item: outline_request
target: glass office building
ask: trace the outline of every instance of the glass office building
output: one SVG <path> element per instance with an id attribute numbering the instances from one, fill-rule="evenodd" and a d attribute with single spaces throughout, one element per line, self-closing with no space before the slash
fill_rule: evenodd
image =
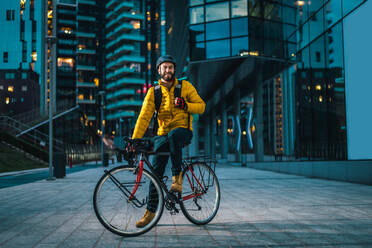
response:
<path id="1" fill-rule="evenodd" d="M 226 158 L 232 153 L 236 155 L 235 159 L 240 160 L 242 155 L 257 161 L 264 161 L 277 159 L 298 160 L 343 160 L 348 159 L 349 120 L 346 113 L 348 107 L 345 74 L 345 35 L 344 24 L 360 9 L 367 8 L 368 1 L 332 0 L 303 1 L 275 0 L 258 1 L 254 0 L 231 0 L 227 1 L 205 0 L 189 0 L 190 73 L 190 78 L 199 83 L 199 90 L 207 104 L 207 111 L 202 120 L 207 129 L 202 136 L 200 146 L 205 151 Z"/>

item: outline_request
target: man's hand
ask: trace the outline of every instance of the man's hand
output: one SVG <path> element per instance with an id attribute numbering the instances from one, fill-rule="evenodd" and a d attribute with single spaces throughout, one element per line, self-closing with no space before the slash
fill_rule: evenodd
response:
<path id="1" fill-rule="evenodd" d="M 187 104 L 184 98 L 182 97 L 176 97 L 175 100 L 175 107 L 185 110 L 187 110 Z"/>

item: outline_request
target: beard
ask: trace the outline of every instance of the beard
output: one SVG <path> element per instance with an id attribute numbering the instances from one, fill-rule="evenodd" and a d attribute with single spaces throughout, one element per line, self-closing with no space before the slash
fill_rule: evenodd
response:
<path id="1" fill-rule="evenodd" d="M 169 73 L 163 72 L 164 73 L 160 73 L 162 74 L 160 75 L 163 80 L 169 82 L 173 81 L 174 77 L 174 74 L 173 73 Z"/>

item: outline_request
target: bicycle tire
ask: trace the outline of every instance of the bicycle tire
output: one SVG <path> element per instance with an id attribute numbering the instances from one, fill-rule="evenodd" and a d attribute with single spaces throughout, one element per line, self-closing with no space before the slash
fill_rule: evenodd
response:
<path id="1" fill-rule="evenodd" d="M 195 162 L 188 166 L 187 166 L 183 173 L 183 189 L 181 197 L 183 199 L 180 203 L 181 210 L 186 218 L 191 222 L 197 225 L 204 225 L 208 223 L 213 220 L 217 213 L 219 208 L 221 195 L 219 183 L 217 177 L 212 169 L 206 163 L 202 162 Z M 193 176 L 194 173 L 195 176 L 206 191 L 207 192 L 203 192 L 202 188 L 197 181 Z M 189 197 L 194 194 L 194 195 L 201 194 L 201 195 L 187 199 Z M 192 169 L 193 173 L 192 174 L 190 170 L 190 166 Z M 206 214 L 204 210 L 207 210 Z"/>
<path id="2" fill-rule="evenodd" d="M 144 169 L 143 170 L 141 181 L 135 195 L 136 199 L 143 204 L 141 207 L 136 207 L 133 200 L 129 200 L 128 192 L 126 196 L 117 185 L 112 177 L 116 178 L 120 183 L 122 189 L 126 188 L 129 193 L 129 197 L 132 191 L 136 181 L 136 167 L 130 166 L 120 166 L 112 169 L 107 173 L 104 174 L 98 181 L 93 194 L 93 203 L 95 214 L 102 225 L 111 232 L 123 236 L 131 237 L 141 235 L 151 230 L 157 223 L 160 219 L 162 215 L 164 207 L 164 198 L 162 189 L 157 179 L 148 171 Z M 159 197 L 158 205 L 155 212 L 155 216 L 149 224 L 142 228 L 137 228 L 135 224 L 143 215 L 146 209 L 147 204 L 144 201 L 147 197 L 149 190 L 149 184 L 150 182 L 154 183 L 156 191 Z"/>

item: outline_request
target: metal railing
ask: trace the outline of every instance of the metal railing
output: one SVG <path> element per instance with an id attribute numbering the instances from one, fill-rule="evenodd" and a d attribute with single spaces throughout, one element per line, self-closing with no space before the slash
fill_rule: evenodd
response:
<path id="1" fill-rule="evenodd" d="M 74 164 L 79 163 L 91 161 L 100 161 L 101 159 L 101 154 L 100 145 L 87 145 L 73 144 L 69 144 L 65 146 L 65 150 L 66 156 L 68 163 Z M 104 153 L 107 153 L 109 158 L 114 154 L 114 150 L 105 149 Z"/>
<path id="2" fill-rule="evenodd" d="M 15 138 L 17 138 L 16 136 L 24 130 L 28 128 L 29 128 L 29 126 L 8 116 L 0 116 L 0 130 L 9 134 Z M 27 142 L 38 146 L 45 150 L 48 145 L 49 145 L 49 136 L 35 129 L 31 131 L 30 131 L 19 137 L 18 138 Z M 58 139 L 54 139 L 53 141 L 53 145 L 57 151 L 64 151 L 64 143 Z"/>

